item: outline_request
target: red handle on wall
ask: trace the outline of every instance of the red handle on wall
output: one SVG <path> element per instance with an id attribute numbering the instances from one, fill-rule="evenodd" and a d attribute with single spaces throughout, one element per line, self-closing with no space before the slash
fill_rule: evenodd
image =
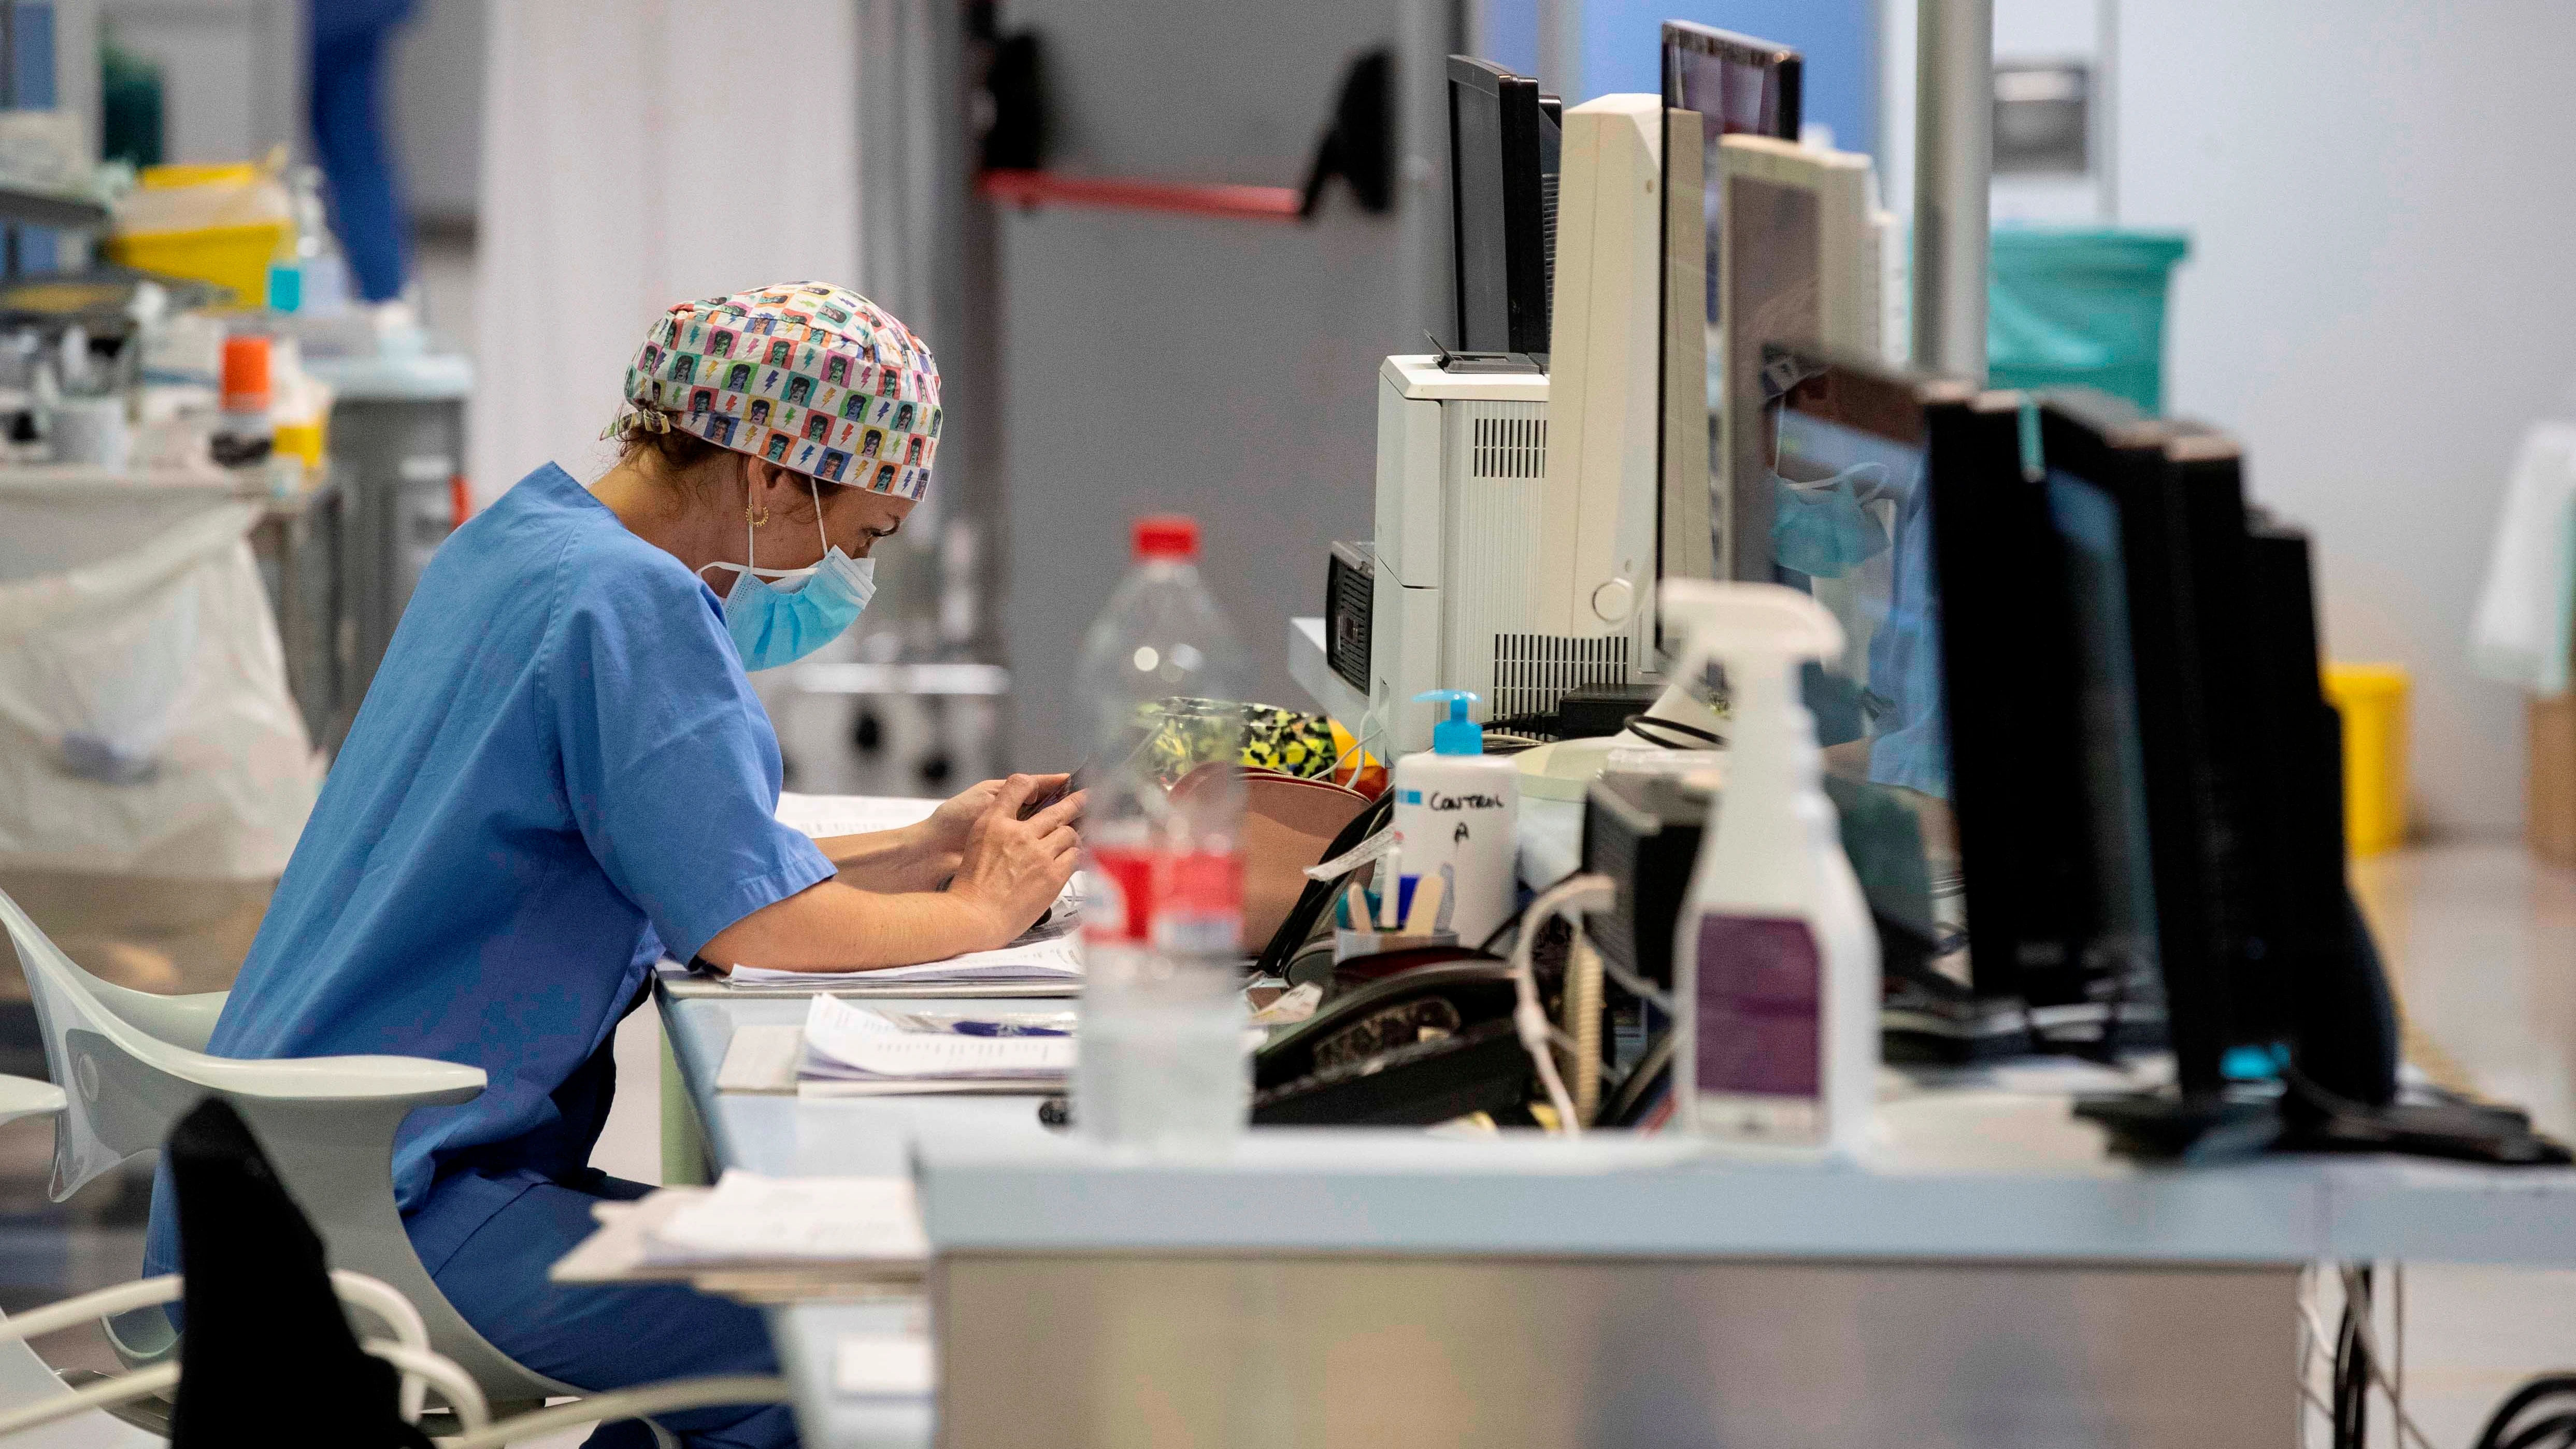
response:
<path id="1" fill-rule="evenodd" d="M 1030 207 L 1057 205 L 1196 216 L 1293 222 L 1299 217 L 1302 195 L 1295 188 L 1229 184 L 1194 184 L 1127 178 L 1079 177 L 1034 170 L 986 170 L 978 180 L 979 193 L 994 200 Z"/>

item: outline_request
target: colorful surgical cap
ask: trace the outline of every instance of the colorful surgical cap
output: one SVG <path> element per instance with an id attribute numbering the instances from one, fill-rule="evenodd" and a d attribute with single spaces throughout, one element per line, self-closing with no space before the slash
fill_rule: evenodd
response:
<path id="1" fill-rule="evenodd" d="M 676 304 L 654 326 L 626 374 L 626 401 L 708 441 L 821 479 L 914 500 L 925 492 L 942 427 L 937 366 L 930 352 L 903 324 L 855 292 L 820 282 L 766 286 L 726 297 Z"/>

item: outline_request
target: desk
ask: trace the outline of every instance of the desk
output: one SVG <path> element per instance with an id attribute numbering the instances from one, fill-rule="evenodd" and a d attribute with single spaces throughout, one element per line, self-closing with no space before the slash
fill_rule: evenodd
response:
<path id="1" fill-rule="evenodd" d="M 820 1100 L 707 1093 L 736 1026 L 798 1019 L 798 1002 L 699 998 L 663 1000 L 677 1061 L 719 1162 L 777 1175 L 920 1171 L 928 1227 L 943 1256 L 934 1281 L 955 1443 L 1007 1442 L 1043 1421 L 1051 1443 L 1142 1442 L 1155 1408 L 1224 1442 L 1333 1443 L 1520 1443 L 1689 1442 L 1693 1422 L 1745 1443 L 2290 1444 L 2294 1272 L 2317 1258 L 2576 1265 L 2576 1172 L 2495 1172 L 2428 1162 L 2288 1159 L 2193 1171 L 2149 1170 L 2084 1155 L 2046 1097 L 2008 1090 L 1908 1094 L 1885 1108 L 1890 1140 L 1867 1169 L 1741 1163 L 1666 1140 L 1439 1139 L 1412 1132 L 1261 1131 L 1218 1164 L 1144 1164 L 1110 1159 L 1039 1127 L 1026 1097 Z M 831 1349 L 840 1333 L 879 1330 L 908 1310 L 890 1304 L 775 1309 L 773 1322 L 814 1446 L 926 1443 L 930 1404 L 846 1399 L 831 1392 Z"/>
<path id="2" fill-rule="evenodd" d="M 2502 1172 L 2407 1160 L 2285 1159 L 2179 1172 L 2104 1160 L 2044 1082 L 2023 1075 L 1979 1090 L 1905 1091 L 1882 1106 L 1887 1138 L 1865 1169 L 1768 1164 L 1701 1156 L 1676 1140 L 1445 1139 L 1412 1132 L 1259 1131 L 1218 1164 L 1143 1164 L 1106 1158 L 1038 1126 L 1028 1098 L 712 1098 L 707 1089 L 736 1026 L 798 1019 L 796 1000 L 663 995 L 680 1088 L 703 1116 L 714 1161 L 777 1175 L 917 1171 L 939 1264 L 933 1275 L 952 1443 L 1569 1444 L 1665 1443 L 2286 1446 L 2294 1441 L 2295 1271 L 2313 1260 L 2394 1259 L 2539 1267 L 2576 1266 L 2576 1172 Z M 2542 891 L 2480 856 L 2420 862 L 2436 878 L 2466 871 L 2480 950 L 2419 940 L 2451 895 L 2373 902 L 2404 982 L 2435 1024 L 2497 999 L 2481 985 L 2511 956 L 2551 980 L 2575 914 L 2541 912 L 2512 952 L 2492 948 L 2496 889 Z M 841 1333 L 881 1331 L 907 1308 L 810 1304 L 773 1313 L 814 1446 L 927 1443 L 930 1403 L 850 1400 L 831 1392 L 832 1349 Z M 1521 843 L 1524 880 L 1545 883 L 1573 867 L 1580 809 L 1526 801 Z M 2425 975 L 2436 964 L 2479 966 L 2479 979 Z"/>
<path id="3" fill-rule="evenodd" d="M 987 1141 L 1043 1143 L 1030 1098 L 909 1097 L 804 1101 L 794 1097 L 713 1093 L 712 1084 L 734 1030 L 741 1025 L 801 1023 L 807 1007 L 803 1000 L 772 997 L 672 997 L 665 984 L 656 990 L 668 1040 L 665 1065 L 695 1104 L 713 1162 L 778 1176 L 908 1174 L 915 1141 L 965 1133 Z M 808 1449 L 919 1449 L 932 1441 L 932 1406 L 921 1398 L 850 1398 L 833 1389 L 834 1352 L 841 1335 L 900 1332 L 916 1309 L 908 1302 L 799 1304 L 767 1309 L 784 1371 L 797 1386 L 800 1427 Z M 954 1002 L 914 999 L 871 1001 L 892 1010 L 955 1010 Z"/>

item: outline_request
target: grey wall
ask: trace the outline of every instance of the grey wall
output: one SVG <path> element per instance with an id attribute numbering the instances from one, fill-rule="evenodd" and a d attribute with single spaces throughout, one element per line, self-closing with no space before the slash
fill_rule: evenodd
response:
<path id="1" fill-rule="evenodd" d="M 1125 567 L 1130 517 L 1148 511 L 1192 511 L 1202 521 L 1207 573 L 1253 664 L 1259 699 L 1305 706 L 1286 672 L 1285 638 L 1290 614 L 1320 612 L 1329 541 L 1366 536 L 1371 528 L 1375 370 L 1387 352 L 1421 350 L 1422 288 L 1405 270 L 1405 230 L 1396 218 L 1363 216 L 1339 190 L 1317 226 L 1060 210 L 1005 214 L 1001 222 L 1004 445 L 1008 501 L 1002 584 L 1005 650 L 1016 677 L 1015 762 L 1033 767 L 1072 763 L 1083 750 L 1070 691 L 1083 633 Z M 1294 6 L 1209 5 L 1202 0 L 1125 0 L 1114 8 L 1070 0 L 1023 0 L 1006 8 L 1007 23 L 1042 32 L 1057 111 L 1058 170 L 1298 186 L 1349 56 L 1396 40 L 1405 9 L 1387 0 L 1309 0 Z"/>
<path id="2" fill-rule="evenodd" d="M 165 160 L 172 162 L 233 162 L 259 159 L 272 145 L 285 144 L 298 154 L 304 153 L 302 7 L 293 0 L 102 0 L 95 13 L 123 47 L 159 64 L 164 86 Z"/>
<path id="3" fill-rule="evenodd" d="M 470 222 L 477 211 L 489 0 L 418 0 L 413 15 L 396 38 L 392 57 L 388 125 L 415 218 L 448 228 Z"/>
<path id="4" fill-rule="evenodd" d="M 2405 0 L 2129 0 L 2119 8 L 2121 221 L 2190 229 L 2195 250 L 2176 279 L 2168 354 L 2170 408 L 2225 425 L 2248 441 L 2252 492 L 2313 531 L 2320 555 L 2328 647 L 2338 659 L 2402 661 L 2415 678 L 2413 769 L 2422 822 L 2433 831 L 2502 832 L 2520 827 L 2524 753 L 2519 696 L 2469 675 L 2464 646 L 2512 451 L 2530 419 L 2558 408 L 2576 371 L 2576 276 L 2566 239 L 2576 228 L 2576 142 L 2567 79 L 2576 73 L 2576 8 L 2546 0 L 2427 5 Z"/>
<path id="5" fill-rule="evenodd" d="M 2497 834 L 2519 829 L 2524 791 L 2522 701 L 2513 691 L 2475 679 L 2466 666 L 2466 638 L 2512 453 L 2531 419 L 2558 410 L 2576 371 L 2576 279 L 2563 240 L 2576 225 L 2576 126 L 2570 126 L 2567 76 L 2576 73 L 2576 9 L 2547 0 L 2483 0 L 2462 6 L 2379 0 L 1997 0 L 1998 53 L 2096 55 L 2107 32 L 2114 69 L 2110 191 L 2117 225 L 2188 230 L 2193 252 L 2175 275 L 2168 331 L 2167 409 L 2223 425 L 2247 442 L 2252 495 L 2310 530 L 2317 549 L 2327 648 L 2335 659 L 2403 663 L 2415 680 L 2411 765 L 2417 824 L 2433 834 Z M 1890 197 L 1902 209 L 1910 175 L 1913 3 L 1890 0 L 1884 9 Z"/>

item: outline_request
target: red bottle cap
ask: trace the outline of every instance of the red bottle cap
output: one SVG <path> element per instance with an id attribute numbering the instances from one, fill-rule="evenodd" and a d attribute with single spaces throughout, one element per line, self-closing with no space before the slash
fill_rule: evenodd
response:
<path id="1" fill-rule="evenodd" d="M 226 412 L 266 412 L 272 404 L 271 341 L 265 336 L 227 337 L 223 343 L 221 381 L 222 407 Z"/>
<path id="2" fill-rule="evenodd" d="M 1134 523 L 1133 542 L 1135 556 L 1140 559 L 1196 560 L 1199 549 L 1199 531 L 1195 518 L 1185 515 L 1152 515 L 1138 518 Z"/>

